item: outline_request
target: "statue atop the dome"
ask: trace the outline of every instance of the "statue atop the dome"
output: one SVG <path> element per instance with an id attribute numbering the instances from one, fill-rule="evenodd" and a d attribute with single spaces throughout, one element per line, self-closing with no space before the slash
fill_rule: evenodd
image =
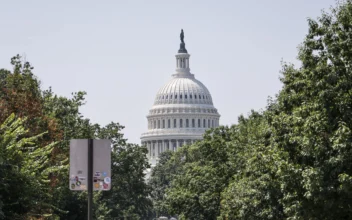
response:
<path id="1" fill-rule="evenodd" d="M 178 53 L 187 53 L 187 51 L 185 47 L 184 37 L 184 33 L 182 28 L 181 30 L 180 37 L 181 42 L 180 45 L 180 50 L 179 48 Z"/>
<path id="2" fill-rule="evenodd" d="M 184 43 L 184 33 L 182 28 L 181 31 L 180 38 L 182 43 Z"/>

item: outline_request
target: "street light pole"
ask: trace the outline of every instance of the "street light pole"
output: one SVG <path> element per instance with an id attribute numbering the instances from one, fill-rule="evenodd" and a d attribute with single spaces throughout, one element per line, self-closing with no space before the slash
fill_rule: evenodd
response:
<path id="1" fill-rule="evenodd" d="M 87 179 L 88 183 L 88 220 L 93 220 L 93 139 L 88 139 L 88 181 Z"/>

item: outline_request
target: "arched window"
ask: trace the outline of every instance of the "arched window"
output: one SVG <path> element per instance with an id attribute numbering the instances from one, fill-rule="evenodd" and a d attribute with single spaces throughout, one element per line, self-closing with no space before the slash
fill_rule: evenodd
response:
<path id="1" fill-rule="evenodd" d="M 154 119 L 154 129 L 156 129 L 156 121 Z"/>
<path id="2" fill-rule="evenodd" d="M 189 125 L 189 119 L 186 119 L 186 126 L 188 129 Z"/>
<path id="3" fill-rule="evenodd" d="M 180 99 L 182 99 L 182 94 L 180 94 Z"/>
<path id="4" fill-rule="evenodd" d="M 177 99 L 177 93 L 175 96 L 175 99 Z"/>
<path id="5" fill-rule="evenodd" d="M 160 120 L 158 120 L 158 130 L 160 127 Z"/>
<path id="6" fill-rule="evenodd" d="M 163 128 L 165 128 L 165 120 L 163 120 L 162 127 Z"/>
<path id="7" fill-rule="evenodd" d="M 198 128 L 202 127 L 201 126 L 201 121 L 202 120 L 198 119 Z"/>
<path id="8" fill-rule="evenodd" d="M 206 121 L 207 120 L 203 119 L 203 126 L 205 129 L 206 125 Z"/>
<path id="9" fill-rule="evenodd" d="M 212 120 L 212 127 L 214 127 L 214 120 Z"/>
<path id="10" fill-rule="evenodd" d="M 166 95 L 166 99 L 168 99 L 168 95 Z"/>
<path id="11" fill-rule="evenodd" d="M 185 94 L 185 99 L 187 99 L 187 94 Z"/>
<path id="12" fill-rule="evenodd" d="M 208 128 L 210 128 L 210 120 L 208 118 Z"/>
<path id="13" fill-rule="evenodd" d="M 199 99 L 201 99 L 201 95 L 199 95 Z"/>
<path id="14" fill-rule="evenodd" d="M 183 121 L 184 120 L 180 119 L 180 126 L 178 127 L 182 128 L 183 126 Z"/>
<path id="15" fill-rule="evenodd" d="M 192 126 L 194 129 L 195 125 L 195 119 L 192 119 Z"/>
<path id="16" fill-rule="evenodd" d="M 170 96 L 170 99 L 172 99 L 172 93 Z"/>
<path id="17" fill-rule="evenodd" d="M 171 126 L 170 119 L 168 119 L 168 128 L 172 127 Z"/>
<path id="18" fill-rule="evenodd" d="M 174 128 L 178 127 L 177 126 L 177 121 L 178 120 L 174 119 Z"/>
<path id="19" fill-rule="evenodd" d="M 192 99 L 192 94 L 190 94 L 190 99 Z"/>
<path id="20" fill-rule="evenodd" d="M 197 99 L 197 95 L 194 95 L 195 99 Z"/>

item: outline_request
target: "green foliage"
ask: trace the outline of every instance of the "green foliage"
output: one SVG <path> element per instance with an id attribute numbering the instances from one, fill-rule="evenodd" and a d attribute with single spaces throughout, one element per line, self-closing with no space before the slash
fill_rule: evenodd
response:
<path id="1" fill-rule="evenodd" d="M 9 219 L 24 216 L 30 217 L 33 216 L 49 216 L 55 207 L 51 206 L 47 201 L 51 198 L 50 191 L 50 184 L 49 173 L 55 173 L 63 167 L 62 162 L 54 167 L 50 162 L 50 156 L 54 148 L 55 143 L 39 148 L 38 143 L 44 134 L 40 134 L 32 137 L 24 137 L 28 131 L 23 126 L 26 119 L 16 119 L 13 113 L 0 127 L 0 196 L 2 207 L 1 214 Z"/>
<path id="2" fill-rule="evenodd" d="M 99 128 L 96 124 L 96 133 L 98 138 L 106 138 L 112 140 L 113 145 L 112 158 L 112 190 L 102 193 L 101 198 L 101 202 L 107 211 L 100 214 L 100 218 L 108 217 L 120 219 L 126 218 L 131 219 L 138 219 L 148 216 L 151 209 L 152 203 L 148 198 L 149 190 L 144 178 L 145 176 L 144 172 L 149 166 L 146 156 L 148 150 L 144 147 L 141 147 L 137 145 L 127 144 L 123 136 L 120 132 L 123 127 L 117 123 L 111 123 L 103 128 Z"/>
<path id="3" fill-rule="evenodd" d="M 157 217 L 176 215 L 181 219 L 352 219 L 352 189 L 352 47 L 352 0 L 338 1 L 336 8 L 331 8 L 331 13 L 324 12 L 318 20 L 308 19 L 309 31 L 299 49 L 298 58 L 303 65 L 297 68 L 290 64 L 283 63 L 281 80 L 284 86 L 274 101 L 269 101 L 267 109 L 262 112 L 252 111 L 247 118 L 240 116 L 237 124 L 230 127 L 221 127 L 207 131 L 203 140 L 181 148 L 176 152 L 166 152 L 161 155 L 160 162 L 152 171 L 148 186 L 145 181 L 145 170 L 149 168 L 146 157 L 147 149 L 141 146 L 128 144 L 122 133 L 123 126 L 113 122 L 103 127 L 80 115 L 79 109 L 84 103 L 85 92 L 74 93 L 72 98 L 56 96 L 51 90 L 41 91 L 39 82 L 32 73 L 33 67 L 27 62 L 22 62 L 20 55 L 12 58 L 13 71 L 0 70 L 0 168 L 0 218 L 37 218 L 86 219 L 86 192 L 73 192 L 68 189 L 68 166 L 69 140 L 76 138 L 106 138 L 112 140 L 112 180 L 113 186 L 111 191 L 94 193 L 95 219 L 151 219 L 151 207 Z"/>
<path id="4" fill-rule="evenodd" d="M 221 211 L 221 217 L 228 219 L 284 219 L 281 203 L 282 195 L 280 188 L 280 181 L 277 174 L 284 165 L 285 161 L 285 155 L 270 145 L 269 139 L 271 135 L 271 131 L 266 119 L 266 114 L 260 114 L 253 111 L 247 120 L 241 116 L 233 134 L 232 139 L 233 148 L 231 150 L 233 154 L 232 163 L 237 168 L 227 188 L 222 192 Z"/>
<path id="5" fill-rule="evenodd" d="M 203 141 L 193 144 L 195 145 L 183 147 L 180 151 L 175 154 L 175 158 L 179 157 L 183 162 L 182 172 L 174 177 L 170 187 L 166 192 L 167 196 L 167 200 L 171 214 L 178 214 L 188 219 L 215 219 L 220 213 L 220 203 L 221 193 L 226 186 L 233 173 L 234 170 L 230 163 L 229 146 L 230 135 L 229 128 L 225 127 L 220 127 L 205 133 Z"/>
<path id="6" fill-rule="evenodd" d="M 97 124 L 93 124 L 87 119 L 83 118 L 79 111 L 79 107 L 84 104 L 84 92 L 74 93 L 72 99 L 56 96 L 50 89 L 44 92 L 45 105 L 45 111 L 53 117 L 57 119 L 60 130 L 63 130 L 63 138 L 59 145 L 59 150 L 65 153 L 66 157 L 68 157 L 69 140 L 76 138 L 93 138 L 108 139 L 112 140 L 113 145 L 112 158 L 112 178 L 113 186 L 111 191 L 99 193 L 95 196 L 95 217 L 99 219 L 128 216 L 146 216 L 151 208 L 151 202 L 147 198 L 149 191 L 144 179 L 144 175 L 143 171 L 149 166 L 146 157 L 146 148 L 135 145 L 127 144 L 121 132 L 124 127 L 117 123 L 113 122 L 103 127 Z M 67 186 L 68 178 L 68 170 L 63 170 L 57 178 L 63 181 L 58 182 L 59 187 L 54 195 L 57 195 L 54 201 L 61 209 L 69 211 L 66 213 L 56 213 L 63 218 L 80 219 L 86 219 L 86 209 L 87 197 L 86 193 L 74 192 L 70 191 Z"/>
<path id="7" fill-rule="evenodd" d="M 331 14 L 324 12 L 320 18 L 316 21 L 309 19 L 309 32 L 300 48 L 298 57 L 302 64 L 302 68 L 296 69 L 291 65 L 284 64 L 282 81 L 284 86 L 278 97 L 278 111 L 270 115 L 273 134 L 273 144 L 288 153 L 290 172 L 290 179 L 286 176 L 282 180 L 285 187 L 283 203 L 285 213 L 292 218 L 307 217 L 311 219 L 349 219 L 352 215 L 350 208 L 352 201 L 352 193 L 344 190 L 351 187 L 352 182 L 346 181 L 351 175 L 352 138 L 351 133 L 352 112 L 350 108 L 352 104 L 352 74 L 351 70 L 352 46 L 350 42 L 352 35 L 352 1 L 340 2 Z"/>
<path id="8" fill-rule="evenodd" d="M 68 169 L 69 143 L 70 139 L 101 138 L 112 139 L 114 147 L 112 153 L 112 181 L 114 185 L 111 191 L 98 193 L 94 196 L 95 206 L 95 218 L 99 219 L 129 217 L 139 218 L 148 216 L 151 206 L 151 202 L 148 198 L 149 189 L 144 180 L 144 170 L 149 167 L 146 157 L 146 148 L 135 145 L 127 144 L 121 132 L 123 126 L 113 122 L 104 127 L 97 124 L 92 124 L 89 119 L 83 117 L 78 109 L 85 103 L 85 92 L 79 92 L 73 93 L 71 98 L 57 96 L 51 89 L 42 91 L 39 82 L 32 73 L 33 67 L 27 62 L 22 62 L 22 58 L 18 55 L 11 60 L 13 67 L 13 72 L 4 69 L 0 69 L 0 83 L 2 87 L 0 94 L 0 122 L 4 122 L 7 116 L 13 113 L 10 120 L 21 120 L 21 129 L 17 130 L 17 136 L 12 141 L 19 141 L 20 136 L 27 145 L 35 142 L 36 150 L 30 153 L 35 159 L 30 160 L 29 151 L 21 151 L 17 154 L 9 152 L 12 147 L 5 141 L 2 146 L 4 150 L 0 156 L 0 164 L 7 158 L 12 159 L 11 166 L 2 166 L 0 174 L 1 181 L 0 188 L 0 218 L 15 216 L 15 218 L 36 218 L 87 219 L 87 192 L 71 192 L 68 187 Z M 20 166 L 26 168 L 21 174 L 14 171 Z M 12 184 L 18 182 L 19 181 L 23 184 Z M 19 119 L 26 116 L 26 120 Z M 1 134 L 0 138 L 6 138 Z M 36 136 L 39 132 L 42 135 Z"/>
<path id="9" fill-rule="evenodd" d="M 33 75 L 31 71 L 34 68 L 27 62 L 22 64 L 21 57 L 18 55 L 11 59 L 11 63 L 13 66 L 13 72 L 8 71 L 3 69 L 0 70 L 1 87 L 0 94 L 0 121 L 2 122 L 13 113 L 18 117 L 28 117 L 27 120 L 26 125 L 31 125 L 33 130 L 29 131 L 34 133 L 38 132 L 42 132 L 38 123 L 38 118 L 42 116 L 41 113 L 41 104 L 40 83 Z"/>
<path id="10" fill-rule="evenodd" d="M 181 163 L 175 163 L 175 159 L 171 162 L 170 160 L 174 153 L 171 151 L 167 151 L 160 154 L 158 163 L 152 170 L 151 175 L 148 181 L 148 185 L 152 188 L 151 194 L 151 198 L 153 202 L 153 208 L 155 212 L 156 216 L 171 216 L 168 212 L 168 206 L 166 200 L 166 191 L 170 186 L 173 176 L 180 172 L 180 168 L 182 168 Z"/>
<path id="11" fill-rule="evenodd" d="M 331 8 L 331 13 L 323 12 L 321 17 L 316 20 L 308 19 L 309 31 L 304 41 L 299 48 L 298 58 L 302 64 L 300 68 L 284 63 L 281 80 L 284 86 L 275 100 L 270 102 L 264 113 L 251 112 L 248 118 L 240 117 L 238 124 L 228 128 L 218 128 L 207 133 L 203 140 L 191 146 L 187 146 L 174 153 L 168 161 L 155 168 L 154 178 L 156 182 L 168 177 L 165 190 L 155 183 L 153 191 L 157 196 L 153 197 L 155 204 L 163 204 L 170 213 L 179 214 L 179 219 L 331 219 L 352 219 L 352 187 L 352 68 L 352 0 L 338 1 L 336 8 Z M 169 175 L 165 172 L 172 161 L 182 160 L 180 172 Z"/>

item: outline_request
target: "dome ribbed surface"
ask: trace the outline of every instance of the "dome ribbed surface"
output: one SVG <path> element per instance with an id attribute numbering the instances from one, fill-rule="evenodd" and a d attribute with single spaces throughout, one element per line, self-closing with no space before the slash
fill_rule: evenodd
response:
<path id="1" fill-rule="evenodd" d="M 154 104 L 183 103 L 188 103 L 207 104 L 212 105 L 212 98 L 210 93 L 206 87 L 199 81 L 193 78 L 183 77 L 181 78 L 173 78 L 163 86 L 159 90 L 156 96 Z"/>

